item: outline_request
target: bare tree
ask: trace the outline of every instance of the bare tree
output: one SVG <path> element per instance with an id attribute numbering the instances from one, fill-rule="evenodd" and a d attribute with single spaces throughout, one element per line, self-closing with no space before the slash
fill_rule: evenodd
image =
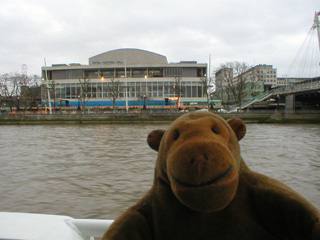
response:
<path id="1" fill-rule="evenodd" d="M 215 91 L 212 94 L 213 98 L 216 99 L 221 100 L 221 102 L 228 110 L 229 108 L 229 104 L 228 104 L 230 100 L 230 92 L 229 92 L 227 87 L 220 87 L 222 88 L 217 87 L 217 83 L 214 83 L 215 87 Z"/>
<path id="2" fill-rule="evenodd" d="M 56 94 L 56 89 L 57 85 L 55 81 L 53 80 L 48 83 L 49 90 L 53 100 L 54 106 L 53 106 L 55 110 L 56 106 L 56 101 L 57 103 Z"/>
<path id="3" fill-rule="evenodd" d="M 3 102 L 4 103 L 8 103 L 11 111 L 12 111 L 13 103 L 10 98 L 10 96 L 13 96 L 13 91 L 12 91 L 10 86 L 11 84 L 10 79 L 10 75 L 8 74 L 4 74 L 0 76 L 0 90 L 1 98 Z"/>
<path id="4" fill-rule="evenodd" d="M 108 88 L 107 86 L 108 92 L 108 97 L 113 103 L 113 112 L 115 112 L 115 109 L 116 101 L 120 94 L 120 90 L 119 88 L 120 84 L 119 80 L 114 79 L 116 78 L 111 77 L 110 79 L 110 83 L 108 83 Z"/>
<path id="5" fill-rule="evenodd" d="M 79 79 L 80 85 L 80 90 L 79 99 L 81 102 L 83 113 L 85 110 L 85 105 L 89 100 L 91 97 L 91 87 L 90 80 L 86 78 L 82 79 Z"/>
<path id="6" fill-rule="evenodd" d="M 4 96 L 5 101 L 9 104 L 9 105 L 11 112 L 14 106 L 15 106 L 19 109 L 20 105 L 20 101 L 19 96 L 20 98 L 21 82 L 21 74 L 15 73 L 12 73 L 8 74 L 4 74 L 0 76 L 0 87 L 1 95 Z"/>
<path id="7" fill-rule="evenodd" d="M 21 87 L 20 94 L 20 101 L 24 103 L 25 109 L 26 111 L 29 105 L 29 107 L 37 106 L 37 105 L 41 100 L 41 81 L 40 76 L 36 75 L 26 76 L 28 75 L 22 75 Z"/>
<path id="8" fill-rule="evenodd" d="M 230 97 L 231 95 L 227 84 L 228 80 L 226 79 L 233 79 L 233 70 L 229 68 L 227 68 L 219 67 L 215 73 L 215 83 L 214 81 L 215 90 L 212 95 L 213 95 L 213 98 L 216 99 L 221 100 L 221 101 L 225 108 L 229 109 L 229 105 Z"/>
<path id="9" fill-rule="evenodd" d="M 249 85 L 252 80 L 251 73 L 247 72 L 251 68 L 247 63 L 234 61 L 235 62 L 228 62 L 224 64 L 221 65 L 219 69 L 228 69 L 232 71 L 221 71 L 222 77 L 222 88 L 220 88 L 220 91 L 224 91 L 222 90 L 225 89 L 226 97 L 228 100 L 228 105 L 230 102 L 230 98 L 236 104 L 238 104 L 241 111 L 241 106 L 248 93 L 248 91 Z"/>
<path id="10" fill-rule="evenodd" d="M 202 84 L 202 89 L 203 89 L 202 91 L 204 96 L 206 97 L 207 101 L 207 108 L 209 111 L 210 105 L 210 103 L 211 99 L 210 101 L 211 92 L 210 92 L 212 84 L 212 79 L 208 79 L 207 77 L 201 77 L 200 80 L 201 86 Z"/>
<path id="11" fill-rule="evenodd" d="M 178 99 L 177 100 L 177 109 L 179 109 L 179 105 L 181 98 L 181 97 L 183 94 L 183 92 L 181 84 L 181 77 L 175 77 L 175 82 L 173 87 L 172 88 L 174 92 Z"/>
<path id="12" fill-rule="evenodd" d="M 39 103 L 41 103 L 41 83 L 42 85 L 41 77 L 38 75 L 32 75 L 28 77 L 32 80 L 31 81 L 29 85 L 29 89 L 32 91 L 29 91 L 30 104 L 31 108 L 33 106 L 38 106 Z"/>
<path id="13" fill-rule="evenodd" d="M 16 73 L 11 73 L 7 74 L 0 75 L 0 93 L 2 97 L 2 101 L 6 101 L 9 105 L 11 112 L 15 105 L 20 111 L 20 103 L 24 103 L 26 109 L 27 105 L 32 103 L 36 104 L 34 100 L 39 99 L 40 102 L 40 88 L 41 80 L 38 75 L 34 75 L 28 76 L 24 74 Z"/>

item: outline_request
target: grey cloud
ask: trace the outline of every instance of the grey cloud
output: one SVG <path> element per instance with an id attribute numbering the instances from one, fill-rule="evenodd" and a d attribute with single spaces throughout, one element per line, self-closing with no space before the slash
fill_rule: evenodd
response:
<path id="1" fill-rule="evenodd" d="M 201 62 L 208 62 L 208 55 L 212 54 L 212 64 L 216 66 L 225 61 L 239 60 L 257 64 L 261 63 L 272 64 L 283 72 L 292 59 L 292 52 L 297 52 L 301 43 L 296 39 L 306 35 L 312 24 L 314 11 L 319 11 L 318 0 L 301 1 L 297 0 L 227 1 L 218 0 L 182 1 L 152 1 L 148 0 L 134 1 L 124 0 L 62 1 L 24 1 L 13 0 L 0 2 L 0 29 L 1 33 L 0 56 L 0 73 L 19 71 L 22 64 L 27 64 L 29 73 L 40 74 L 43 58 L 47 58 L 47 64 L 77 62 L 87 64 L 88 58 L 94 55 L 114 49 L 127 47 L 140 48 L 166 55 L 169 61 L 194 60 Z"/>

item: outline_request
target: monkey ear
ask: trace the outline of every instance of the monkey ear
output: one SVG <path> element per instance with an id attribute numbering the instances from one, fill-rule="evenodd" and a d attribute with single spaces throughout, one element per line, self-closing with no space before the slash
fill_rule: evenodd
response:
<path id="1" fill-rule="evenodd" d="M 227 121 L 228 123 L 231 127 L 235 133 L 236 136 L 239 142 L 245 135 L 246 133 L 246 125 L 241 119 L 237 118 L 232 118 L 234 119 L 228 119 Z"/>
<path id="2" fill-rule="evenodd" d="M 158 151 L 160 144 L 162 138 L 165 132 L 165 130 L 157 129 L 159 130 L 154 130 L 151 132 L 149 134 L 147 138 L 147 142 L 151 149 L 156 150 L 154 151 Z"/>

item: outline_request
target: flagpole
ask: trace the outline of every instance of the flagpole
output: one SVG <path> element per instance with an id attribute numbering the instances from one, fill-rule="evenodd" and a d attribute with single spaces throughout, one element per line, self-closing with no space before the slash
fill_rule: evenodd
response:
<path id="1" fill-rule="evenodd" d="M 46 60 L 44 57 L 45 70 L 46 80 L 47 96 L 48 103 L 49 109 L 49 114 L 52 114 L 51 104 L 51 100 L 50 95 L 48 83 L 48 75 L 46 65 Z"/>
<path id="2" fill-rule="evenodd" d="M 126 54 L 125 56 L 125 92 L 126 106 L 126 111 L 128 114 L 128 98 L 127 93 L 128 89 L 127 82 L 127 78 L 126 63 Z"/>

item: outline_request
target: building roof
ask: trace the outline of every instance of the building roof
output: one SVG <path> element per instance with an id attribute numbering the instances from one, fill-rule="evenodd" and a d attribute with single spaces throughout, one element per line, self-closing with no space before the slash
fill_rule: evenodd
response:
<path id="1" fill-rule="evenodd" d="M 102 64 L 122 64 L 120 65 L 126 64 L 127 66 L 134 65 L 164 65 L 168 64 L 166 56 L 144 50 L 138 49 L 125 48 L 123 49 L 118 49 L 109 51 L 89 58 L 89 65 Z"/>
<path id="2" fill-rule="evenodd" d="M 99 54 L 90 58 L 89 59 L 89 65 L 83 65 L 78 63 L 62 64 L 54 64 L 50 67 L 42 67 L 42 70 L 58 70 L 95 69 L 106 68 L 104 69 L 113 68 L 124 68 L 125 66 L 133 68 L 143 68 L 147 67 L 152 68 L 169 68 L 173 67 L 186 68 L 202 68 L 207 67 L 207 63 L 198 63 L 195 61 L 182 61 L 175 63 L 168 63 L 166 56 L 145 50 L 128 48 L 124 48 L 122 49 L 118 49 Z"/>

